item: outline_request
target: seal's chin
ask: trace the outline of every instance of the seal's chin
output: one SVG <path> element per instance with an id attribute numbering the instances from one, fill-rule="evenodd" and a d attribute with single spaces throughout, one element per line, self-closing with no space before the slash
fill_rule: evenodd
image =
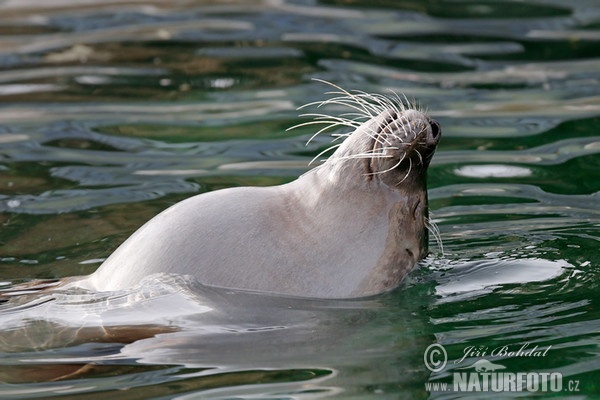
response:
<path id="1" fill-rule="evenodd" d="M 390 174 L 399 175 L 403 181 L 411 177 L 417 177 L 424 174 L 434 153 L 441 136 L 441 129 L 438 123 L 421 112 L 414 110 L 406 110 L 399 112 L 392 110 L 387 110 L 377 117 L 378 123 L 371 141 L 373 147 L 370 151 L 373 156 L 371 164 L 372 174 Z"/>

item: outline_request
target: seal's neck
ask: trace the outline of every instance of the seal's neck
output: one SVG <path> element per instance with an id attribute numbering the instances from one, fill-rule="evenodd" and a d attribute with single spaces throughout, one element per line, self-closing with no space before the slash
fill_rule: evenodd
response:
<path id="1" fill-rule="evenodd" d="M 374 125 L 376 125 L 375 121 L 367 121 L 347 138 L 344 141 L 325 163 L 324 166 L 328 166 L 331 173 L 337 176 L 366 175 L 373 173 L 370 166 L 371 160 L 371 153 L 373 152 L 374 142 L 373 136 L 375 133 Z"/>

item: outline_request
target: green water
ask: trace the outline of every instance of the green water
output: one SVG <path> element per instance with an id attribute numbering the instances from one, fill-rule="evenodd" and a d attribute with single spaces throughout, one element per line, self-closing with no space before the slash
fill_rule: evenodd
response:
<path id="1" fill-rule="evenodd" d="M 455 383 L 455 373 L 475 372 L 474 362 L 484 359 L 502 367 L 500 373 L 561 373 L 563 389 L 538 396 L 600 397 L 600 306 L 597 294 L 600 278 L 600 4 L 596 1 L 303 1 L 269 2 L 176 1 L 172 2 L 3 2 L 0 7 L 0 280 L 7 286 L 37 278 L 56 278 L 91 273 L 118 245 L 148 219 L 175 202 L 195 194 L 232 186 L 268 186 L 291 181 L 309 168 L 308 162 L 330 143 L 324 135 L 305 147 L 313 128 L 284 131 L 303 120 L 296 107 L 323 98 L 328 88 L 310 78 L 320 78 L 348 88 L 384 94 L 390 89 L 420 102 L 442 126 L 444 136 L 428 172 L 430 211 L 441 232 L 443 251 L 432 241 L 431 254 L 397 291 L 365 301 L 283 305 L 235 303 L 225 308 L 236 318 L 211 320 L 208 336 L 160 335 L 128 344 L 62 341 L 59 328 L 7 316 L 1 342 L 8 348 L 26 334 L 30 344 L 4 352 L 0 361 L 0 398 L 99 398 L 109 396 L 124 398 L 432 398 L 484 397 L 490 393 L 434 390 L 425 383 Z M 444 345 L 449 362 L 439 373 L 427 370 L 422 356 L 432 343 Z M 76 317 L 85 312 L 64 300 L 63 308 L 32 307 L 40 319 L 52 313 Z M 262 327 L 287 327 L 280 336 L 242 334 L 246 323 Z M 208 324 L 187 315 L 181 319 L 202 331 Z M 548 351 L 542 356 L 515 354 L 522 347 Z M 502 397 L 521 396 L 523 392 L 503 392 Z"/>

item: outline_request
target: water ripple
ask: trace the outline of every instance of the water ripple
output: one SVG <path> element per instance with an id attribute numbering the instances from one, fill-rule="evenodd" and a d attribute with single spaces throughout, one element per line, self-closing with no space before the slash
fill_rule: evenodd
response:
<path id="1" fill-rule="evenodd" d="M 90 273 L 128 234 L 171 203 L 198 193 L 233 186 L 282 184 L 307 171 L 309 161 L 332 143 L 325 134 L 305 146 L 312 129 L 284 130 L 305 120 L 295 108 L 322 99 L 329 88 L 310 79 L 321 78 L 351 89 L 380 93 L 395 91 L 423 105 L 441 124 L 444 136 L 428 173 L 431 216 L 440 229 L 444 250 L 431 243 L 431 255 L 396 292 L 357 302 L 307 303 L 228 292 L 200 291 L 201 296 L 174 284 L 166 293 L 151 285 L 109 297 L 64 294 L 0 314 L 15 352 L 3 352 L 1 395 L 15 397 L 74 396 L 118 390 L 121 396 L 308 397 L 453 397 L 454 393 L 425 393 L 422 383 L 447 378 L 464 364 L 452 365 L 440 375 L 425 375 L 422 352 L 434 340 L 446 346 L 451 357 L 460 358 L 467 346 L 501 346 L 522 343 L 553 347 L 542 364 L 516 357 L 499 360 L 510 372 L 552 370 L 581 381 L 583 394 L 593 399 L 599 369 L 597 295 L 599 270 L 600 66 L 598 51 L 600 11 L 596 0 L 494 2 L 473 0 L 464 2 L 272 1 L 88 1 L 84 2 L 19 0 L 0 3 L 0 280 L 8 290 L 11 282 Z M 131 343 L 98 343 L 112 319 L 124 327 Z M 177 309 L 190 312 L 175 321 L 168 316 Z M 78 331 L 82 314 L 93 329 Z M 193 313 L 213 304 L 216 314 Z M 145 326 L 133 332 L 127 321 Z M 148 317 L 161 310 L 161 322 Z M 103 309 L 105 321 L 94 320 Z"/>

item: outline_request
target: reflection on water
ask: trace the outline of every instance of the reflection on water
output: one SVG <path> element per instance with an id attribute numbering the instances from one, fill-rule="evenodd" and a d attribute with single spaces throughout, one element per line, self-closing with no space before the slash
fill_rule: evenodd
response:
<path id="1" fill-rule="evenodd" d="M 12 304 L 2 306 L 0 320 L 4 330 L 0 338 L 0 349 L 10 362 L 0 369 L 1 379 L 11 385 L 0 390 L 3 396 L 16 393 L 31 394 L 42 392 L 55 393 L 63 391 L 66 381 L 72 394 L 90 391 L 90 380 L 105 390 L 142 387 L 162 382 L 186 380 L 190 390 L 210 390 L 225 396 L 260 394 L 273 389 L 282 394 L 330 395 L 371 384 L 381 373 L 389 376 L 390 384 L 411 386 L 426 379 L 426 374 L 418 368 L 419 350 L 428 341 L 414 333 L 423 329 L 410 304 L 388 297 L 349 301 L 333 301 L 286 298 L 202 287 L 184 280 L 161 275 L 146 279 L 130 290 L 110 293 L 73 292 L 59 290 L 47 295 L 16 296 Z M 112 366 L 131 366 L 120 379 L 102 376 Z M 406 360 L 402 362 L 413 371 L 394 368 L 399 356 Z M 358 362 L 365 371 L 357 375 L 352 372 Z M 48 363 L 58 366 L 51 371 L 43 367 Z M 139 392 L 132 389 L 131 397 Z M 25 370 L 29 377 L 22 378 Z M 145 377 L 151 371 L 151 379 Z"/>
<path id="2" fill-rule="evenodd" d="M 89 274 L 122 240 L 159 211 L 192 194 L 241 185 L 274 185 L 288 182 L 308 169 L 307 163 L 331 143 L 325 135 L 304 146 L 314 131 L 309 127 L 285 133 L 285 129 L 302 121 L 295 108 L 322 98 L 327 88 L 309 78 L 325 79 L 349 89 L 383 93 L 390 89 L 418 100 L 443 127 L 444 138 L 429 170 L 430 208 L 443 236 L 443 251 L 431 243 L 433 253 L 398 291 L 372 299 L 349 302 L 300 301 L 238 293 L 216 293 L 177 282 L 147 282 L 127 293 L 96 294 L 61 292 L 23 296 L 2 305 L 0 398 L 103 396 L 116 393 L 125 398 L 170 397 L 177 394 L 210 398 L 350 398 L 447 397 L 449 393 L 426 393 L 423 382 L 448 381 L 452 371 L 478 361 L 475 356 L 436 375 L 425 369 L 422 356 L 427 345 L 436 341 L 446 346 L 450 359 L 459 360 L 467 346 L 510 346 L 525 342 L 553 348 L 543 361 L 516 357 L 492 360 L 512 372 L 555 371 L 580 382 L 580 395 L 592 398 L 598 393 L 598 314 L 600 119 L 600 7 L 595 0 L 490 1 L 254 1 L 250 2 L 188 1 L 37 1 L 18 0 L 0 3 L 0 280 L 6 288 L 25 280 Z"/>

